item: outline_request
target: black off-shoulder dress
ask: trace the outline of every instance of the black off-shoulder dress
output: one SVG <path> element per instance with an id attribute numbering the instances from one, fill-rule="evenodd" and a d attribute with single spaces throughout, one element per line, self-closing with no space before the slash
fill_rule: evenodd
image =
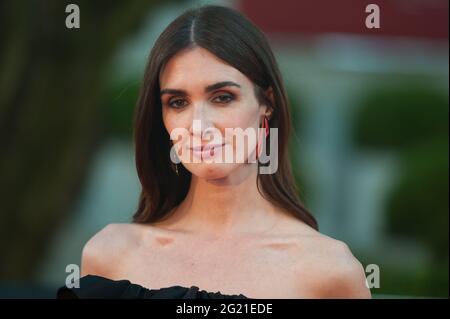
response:
<path id="1" fill-rule="evenodd" d="M 236 295 L 226 295 L 219 292 L 209 292 L 204 290 L 200 290 L 197 286 L 186 287 L 180 286 L 173 286 L 157 289 L 149 289 L 137 284 L 133 284 L 128 280 L 113 280 L 99 276 L 89 275 L 80 278 L 79 288 L 68 288 L 65 286 L 58 288 L 56 299 L 83 299 L 87 298 L 118 299 L 250 299 L 242 294 Z"/>

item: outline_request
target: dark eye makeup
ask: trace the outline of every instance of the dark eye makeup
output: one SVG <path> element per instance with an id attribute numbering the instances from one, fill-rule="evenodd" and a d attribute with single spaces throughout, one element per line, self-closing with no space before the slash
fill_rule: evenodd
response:
<path id="1" fill-rule="evenodd" d="M 221 105 L 225 105 L 231 103 L 236 98 L 235 94 L 231 93 L 222 93 L 215 95 L 211 100 L 213 103 Z M 187 102 L 185 98 L 173 98 L 168 100 L 167 105 L 169 107 L 176 109 L 180 109 L 184 108 L 187 104 L 183 102 Z"/>

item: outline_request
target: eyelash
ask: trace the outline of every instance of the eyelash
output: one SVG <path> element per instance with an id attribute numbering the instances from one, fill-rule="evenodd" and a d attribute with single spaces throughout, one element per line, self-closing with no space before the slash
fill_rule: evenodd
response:
<path id="1" fill-rule="evenodd" d="M 235 101 L 235 95 L 230 93 L 226 93 L 228 94 L 224 94 L 218 95 L 212 99 L 215 100 L 216 98 L 223 97 L 227 97 L 227 101 L 223 102 L 218 102 L 218 104 L 226 104 L 231 103 L 234 99 Z M 174 102 L 175 103 L 179 101 L 183 101 L 185 99 L 176 99 L 174 100 L 169 102 L 168 105 L 170 107 L 176 109 L 181 109 L 186 106 L 174 106 Z"/>

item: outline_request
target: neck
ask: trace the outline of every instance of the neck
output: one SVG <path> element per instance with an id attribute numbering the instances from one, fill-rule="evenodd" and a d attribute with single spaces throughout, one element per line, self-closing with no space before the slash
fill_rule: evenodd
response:
<path id="1" fill-rule="evenodd" d="M 266 230 L 274 223 L 275 217 L 275 211 L 273 207 L 259 192 L 256 185 L 257 177 L 257 164 L 247 164 L 240 167 L 226 178 L 210 180 L 200 178 L 192 176 L 190 188 L 185 200 L 180 204 L 175 213 L 177 226 L 185 230 L 210 235 L 215 237 L 240 233 L 259 232 Z"/>

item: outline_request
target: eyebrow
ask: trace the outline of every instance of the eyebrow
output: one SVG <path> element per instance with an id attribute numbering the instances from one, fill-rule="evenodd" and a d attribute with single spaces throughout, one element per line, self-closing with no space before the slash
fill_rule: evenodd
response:
<path id="1" fill-rule="evenodd" d="M 232 86 L 240 88 L 242 87 L 238 84 L 232 81 L 221 81 L 223 82 L 218 82 L 214 84 L 206 86 L 204 92 L 206 93 L 225 87 Z M 187 95 L 187 91 L 179 89 L 175 89 L 165 88 L 167 89 L 162 89 L 160 92 L 160 96 L 166 94 Z"/>

